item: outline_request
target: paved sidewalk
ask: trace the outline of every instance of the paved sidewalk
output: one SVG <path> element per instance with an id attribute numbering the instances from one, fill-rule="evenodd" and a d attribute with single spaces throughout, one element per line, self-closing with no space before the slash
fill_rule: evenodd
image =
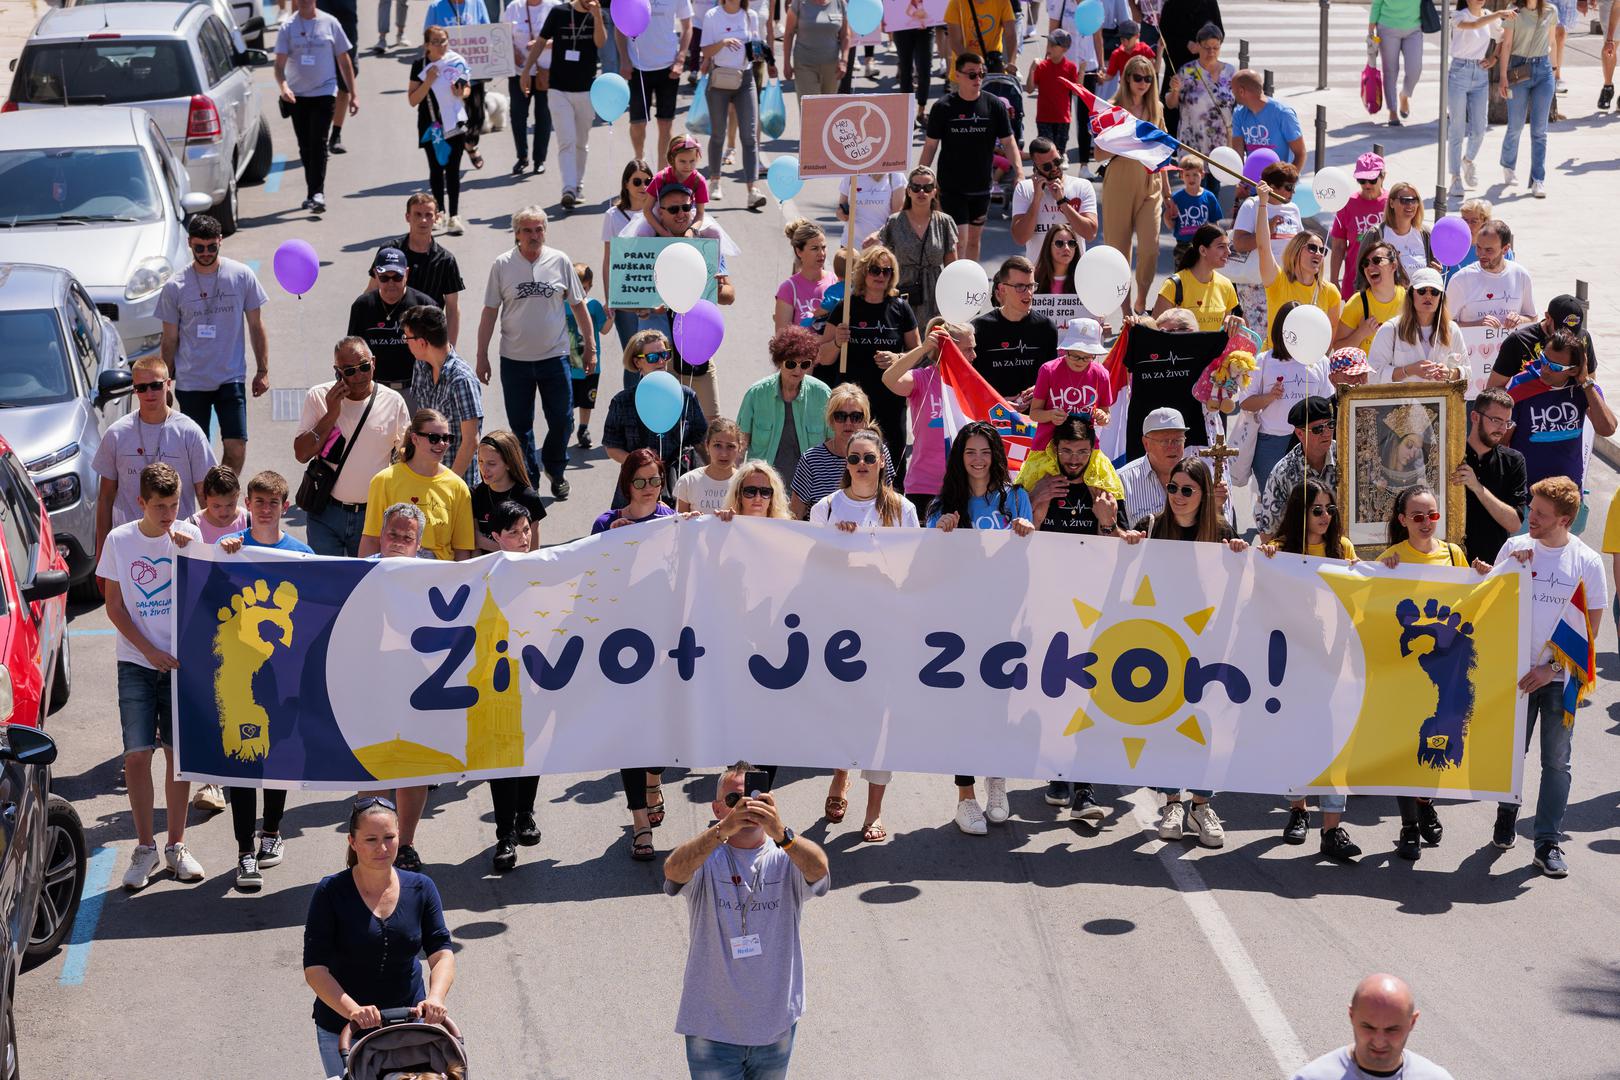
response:
<path id="1" fill-rule="evenodd" d="M 13 76 L 11 65 L 20 54 L 22 48 L 33 28 L 50 7 L 44 0 L 0 0 L 0 101 L 9 96 Z"/>

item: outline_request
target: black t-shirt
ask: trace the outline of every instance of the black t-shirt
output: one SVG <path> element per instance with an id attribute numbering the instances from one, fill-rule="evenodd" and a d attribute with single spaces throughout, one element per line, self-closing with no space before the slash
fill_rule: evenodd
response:
<path id="1" fill-rule="evenodd" d="M 1189 446 L 1205 443 L 1204 407 L 1191 394 L 1198 377 L 1224 350 L 1229 337 L 1224 331 L 1171 333 L 1133 325 L 1123 360 L 1132 377 L 1126 448 L 1126 460 L 1134 460 L 1144 454 L 1141 432 L 1144 419 L 1156 408 L 1169 407 L 1177 410 L 1187 425 Z"/>
<path id="2" fill-rule="evenodd" d="M 927 137 L 941 142 L 935 165 L 941 191 L 959 195 L 984 195 L 989 193 L 992 179 L 992 159 L 998 141 L 1012 135 L 1012 125 L 1006 104 L 995 95 L 982 92 L 973 102 L 964 101 L 956 92 L 948 94 L 935 103 L 929 112 L 926 128 Z"/>
<path id="3" fill-rule="evenodd" d="M 317 0 L 317 10 L 331 15 L 337 20 L 354 48 L 358 46 L 358 0 Z"/>
<path id="4" fill-rule="evenodd" d="M 405 235 L 382 246 L 397 248 L 403 252 L 409 268 L 407 286 L 431 297 L 435 306 L 444 307 L 446 296 L 464 291 L 465 286 L 455 257 L 435 241 L 431 241 L 427 252 L 415 252 L 409 245 L 409 236 Z"/>
<path id="5" fill-rule="evenodd" d="M 1069 482 L 1067 494 L 1054 497 L 1048 504 L 1044 517 L 1038 524 L 1038 530 L 1080 535 L 1098 535 L 1099 524 L 1093 508 L 1093 498 L 1089 486 L 1082 481 L 1074 480 Z"/>
<path id="6" fill-rule="evenodd" d="M 1033 387 L 1041 365 L 1055 358 L 1057 354 L 1058 332 L 1055 324 L 1045 316 L 1032 313 L 1017 321 L 1007 319 L 999 308 L 972 320 L 976 343 L 976 368 L 997 392 L 1008 398 L 1014 397 Z"/>
<path id="7" fill-rule="evenodd" d="M 553 44 L 550 86 L 554 89 L 569 92 L 589 92 L 596 73 L 598 53 L 594 38 L 595 16 L 589 12 L 578 11 L 569 3 L 549 11 L 539 35 Z"/>
<path id="8" fill-rule="evenodd" d="M 1522 522 L 1529 500 L 1526 460 L 1520 452 L 1508 446 L 1499 446 L 1483 456 L 1478 455 L 1471 445 L 1465 444 L 1465 462 L 1472 467 L 1481 484 L 1487 491 L 1518 512 Z M 1510 533 L 1499 525 L 1472 492 L 1466 492 L 1464 546 L 1469 558 L 1493 562 Z"/>
<path id="9" fill-rule="evenodd" d="M 1550 337 L 1540 319 L 1531 324 L 1520 327 L 1503 339 L 1492 369 L 1493 373 L 1511 379 L 1522 372 L 1529 362 L 1540 357 L 1546 343 Z M 1589 374 L 1596 374 L 1597 366 L 1594 345 L 1589 334 L 1583 332 L 1584 343 L 1587 351 Z"/>
<path id="10" fill-rule="evenodd" d="M 436 306 L 430 296 L 407 286 L 400 302 L 390 305 L 383 301 L 380 291 L 365 292 L 351 304 L 347 334 L 364 337 L 374 356 L 376 367 L 374 374 L 376 381 L 395 386 L 409 382 L 414 368 L 414 360 L 399 325 L 404 312 L 418 305 Z"/>
<path id="11" fill-rule="evenodd" d="M 546 510 L 540 495 L 531 487 L 514 487 L 506 492 L 494 492 L 486 483 L 480 482 L 471 491 L 471 504 L 476 528 L 482 536 L 492 539 L 491 521 L 497 506 L 506 501 L 515 501 L 527 509 L 532 523 L 545 519 Z"/>
<path id="12" fill-rule="evenodd" d="M 891 445 L 897 436 L 904 445 L 906 399 L 889 390 L 882 382 L 882 371 L 875 362 L 876 352 L 905 353 L 904 335 L 917 329 L 914 312 L 903 297 L 886 297 L 877 305 L 858 297 L 853 301 L 850 320 L 847 373 L 840 375 L 835 364 L 821 369 L 830 382 L 853 381 L 865 391 L 871 403 L 873 414 Z M 828 326 L 842 325 L 843 306 L 841 302 L 827 318 Z"/>

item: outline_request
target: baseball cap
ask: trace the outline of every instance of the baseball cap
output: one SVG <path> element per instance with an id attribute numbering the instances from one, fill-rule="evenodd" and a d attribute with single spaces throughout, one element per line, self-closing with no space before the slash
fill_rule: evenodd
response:
<path id="1" fill-rule="evenodd" d="M 1362 154 L 1357 158 L 1353 171 L 1353 177 L 1358 180 L 1367 179 L 1376 179 L 1385 172 L 1385 160 L 1378 154 L 1370 151 Z"/>
<path id="2" fill-rule="evenodd" d="M 1309 396 L 1298 402 L 1290 409 L 1287 418 L 1290 426 L 1297 428 L 1322 420 L 1331 420 L 1334 416 L 1333 403 L 1327 398 L 1319 396 Z"/>
<path id="3" fill-rule="evenodd" d="M 1140 36 L 1141 28 L 1139 24 L 1132 20 L 1127 19 L 1118 21 L 1116 29 L 1120 38 L 1136 37 Z"/>
<path id="4" fill-rule="evenodd" d="M 1107 350 L 1103 343 L 1103 337 L 1100 324 L 1093 319 L 1082 318 L 1071 321 L 1067 326 L 1059 343 L 1059 352 L 1073 351 L 1095 356 L 1105 354 Z"/>
<path id="5" fill-rule="evenodd" d="M 1351 375 L 1370 373 L 1371 369 L 1364 351 L 1354 347 L 1346 347 L 1334 351 L 1328 356 L 1330 370 L 1332 374 Z"/>
<path id="6" fill-rule="evenodd" d="M 1425 287 L 1433 288 L 1445 292 L 1444 282 L 1440 273 L 1432 268 L 1425 266 L 1413 272 L 1409 279 L 1409 287 L 1413 289 Z"/>
<path id="7" fill-rule="evenodd" d="M 1577 298 L 1568 294 L 1560 294 L 1550 301 L 1547 308 L 1547 314 L 1554 325 L 1554 329 L 1563 328 L 1577 334 L 1582 332 L 1584 325 L 1585 311 L 1583 306 Z"/>
<path id="8" fill-rule="evenodd" d="M 1072 43 L 1072 38 L 1068 31 L 1061 28 L 1057 28 L 1052 30 L 1049 34 L 1047 40 L 1053 44 L 1066 49 L 1070 47 Z"/>
<path id="9" fill-rule="evenodd" d="M 408 262 L 403 252 L 398 247 L 383 247 L 377 252 L 372 269 L 372 274 L 385 273 L 397 273 L 404 275 L 408 269 Z"/>
<path id="10" fill-rule="evenodd" d="M 1179 410 L 1171 407 L 1160 407 L 1151 411 L 1144 420 L 1142 430 L 1143 435 L 1164 431 L 1188 431 L 1188 426 Z"/>

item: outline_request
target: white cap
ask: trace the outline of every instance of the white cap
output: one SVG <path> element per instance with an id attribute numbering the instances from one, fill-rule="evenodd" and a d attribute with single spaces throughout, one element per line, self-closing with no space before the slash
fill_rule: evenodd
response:
<path id="1" fill-rule="evenodd" d="M 1425 266 L 1415 271 L 1410 275 L 1409 284 L 1411 288 L 1430 287 L 1445 292 L 1445 286 L 1441 274 L 1432 268 Z"/>
<path id="2" fill-rule="evenodd" d="M 1095 319 L 1081 318 L 1068 322 L 1059 344 L 1059 350 L 1063 352 L 1078 352 L 1094 356 L 1103 355 L 1108 351 L 1104 345 L 1101 326 Z"/>
<path id="3" fill-rule="evenodd" d="M 1161 407 L 1153 410 L 1148 414 L 1143 423 L 1142 430 L 1143 435 L 1167 430 L 1187 431 L 1188 427 L 1180 411 L 1171 407 Z"/>

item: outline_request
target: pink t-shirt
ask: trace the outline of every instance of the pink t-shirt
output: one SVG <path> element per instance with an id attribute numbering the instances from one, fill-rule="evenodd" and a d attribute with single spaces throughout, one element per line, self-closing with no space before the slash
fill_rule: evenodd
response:
<path id="1" fill-rule="evenodd" d="M 198 510 L 190 520 L 198 528 L 204 542 L 208 544 L 216 544 L 222 537 L 246 530 L 251 523 L 249 515 L 245 509 L 239 507 L 236 515 L 230 525 L 221 528 L 213 525 L 205 518 L 203 510 Z"/>
<path id="2" fill-rule="evenodd" d="M 1344 240 L 1346 245 L 1345 259 L 1340 286 L 1342 296 L 1349 296 L 1356 291 L 1354 284 L 1359 253 L 1359 237 L 1368 231 L 1380 226 L 1384 216 L 1387 196 L 1376 200 L 1369 200 L 1356 195 L 1335 215 L 1330 232 L 1330 238 Z"/>
<path id="3" fill-rule="evenodd" d="M 907 399 L 913 436 L 912 454 L 905 478 L 907 492 L 913 494 L 938 494 L 947 462 L 943 432 L 941 387 L 938 368 L 931 366 L 913 370 L 914 388 Z"/>
<path id="4" fill-rule="evenodd" d="M 694 170 L 683 183 L 675 177 L 673 166 L 668 166 L 654 174 L 648 188 L 648 195 L 656 206 L 661 189 L 668 183 L 682 183 L 693 192 L 695 203 L 701 206 L 707 204 L 709 197 L 706 180 L 700 171 Z"/>
<path id="5" fill-rule="evenodd" d="M 793 323 L 800 324 L 815 314 L 826 291 L 839 281 L 837 277 L 830 269 L 825 269 L 820 280 L 814 282 L 797 273 L 784 280 L 775 295 L 776 299 L 788 304 L 793 312 Z"/>
<path id="6" fill-rule="evenodd" d="M 1061 409 L 1067 412 L 1077 412 L 1095 407 L 1110 408 L 1115 398 L 1107 372 L 1103 365 L 1094 360 L 1082 373 L 1071 370 L 1066 359 L 1061 357 L 1046 363 L 1040 368 L 1035 385 L 1034 397 L 1042 400 L 1048 409 Z M 1038 423 L 1033 446 L 1036 451 L 1045 448 L 1050 440 L 1054 424 Z"/>

